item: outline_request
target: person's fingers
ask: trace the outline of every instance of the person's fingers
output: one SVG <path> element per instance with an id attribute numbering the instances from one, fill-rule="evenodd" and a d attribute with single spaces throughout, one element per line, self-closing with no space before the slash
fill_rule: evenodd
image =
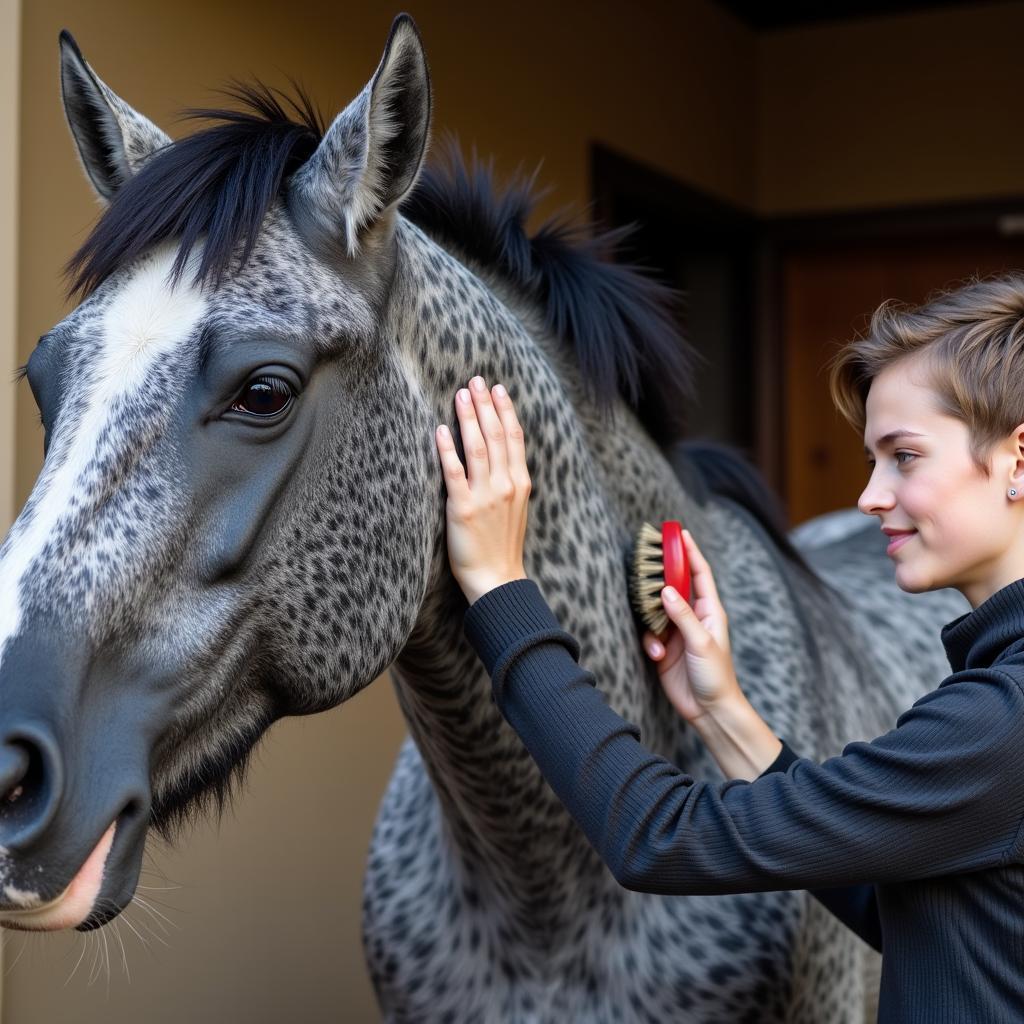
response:
<path id="1" fill-rule="evenodd" d="M 668 617 L 681 633 L 687 649 L 695 654 L 701 654 L 707 650 L 713 638 L 706 628 L 698 619 L 693 610 L 673 586 L 665 586 L 661 592 L 662 602 Z"/>
<path id="2" fill-rule="evenodd" d="M 717 589 L 711 569 L 688 530 L 684 529 L 682 533 L 694 586 L 695 600 L 706 599 L 715 605 L 721 607 Z"/>
<path id="3" fill-rule="evenodd" d="M 470 380 L 470 390 L 480 429 L 487 448 L 491 479 L 501 481 L 508 477 L 508 466 L 506 434 L 504 426 L 492 402 L 490 393 L 482 376 L 476 376 Z"/>
<path id="4" fill-rule="evenodd" d="M 659 660 L 665 655 L 665 649 L 664 645 L 659 638 L 649 631 L 644 634 L 642 641 L 644 648 L 648 655 L 653 660 Z"/>
<path id="5" fill-rule="evenodd" d="M 507 464 L 509 475 L 517 487 L 529 488 L 531 484 L 526 458 L 524 433 L 519 421 L 511 398 L 504 387 L 498 383 L 492 390 L 492 399 L 503 428 L 506 440 Z"/>
<path id="6" fill-rule="evenodd" d="M 455 403 L 466 460 L 468 481 L 471 489 L 479 484 L 487 482 L 489 478 L 489 461 L 487 447 L 481 431 L 473 401 L 469 389 L 463 388 L 457 392 Z"/>
<path id="7" fill-rule="evenodd" d="M 447 425 L 440 425 L 435 432 L 435 438 L 444 477 L 449 496 L 458 502 L 468 496 L 469 489 L 464 467 L 457 453 L 452 435 Z"/>

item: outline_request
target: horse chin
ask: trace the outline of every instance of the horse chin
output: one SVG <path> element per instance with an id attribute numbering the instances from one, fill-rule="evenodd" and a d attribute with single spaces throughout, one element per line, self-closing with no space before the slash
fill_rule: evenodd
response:
<path id="1" fill-rule="evenodd" d="M 26 893 L 9 886 L 4 889 L 4 896 L 10 901 L 24 906 L 0 911 L 0 925 L 11 929 L 29 931 L 54 931 L 80 927 L 88 920 L 98 902 L 104 878 L 104 872 L 113 842 L 116 826 L 115 821 L 108 828 L 64 891 L 55 899 L 36 905 L 31 902 L 35 894 Z"/>
<path id="2" fill-rule="evenodd" d="M 38 894 L 9 885 L 0 887 L 0 927 L 13 930 L 46 932 L 73 929 L 88 931 L 102 926 L 117 916 L 132 900 L 140 871 L 146 829 L 144 816 L 126 811 L 111 823 L 62 892 L 55 898 L 42 902 Z"/>

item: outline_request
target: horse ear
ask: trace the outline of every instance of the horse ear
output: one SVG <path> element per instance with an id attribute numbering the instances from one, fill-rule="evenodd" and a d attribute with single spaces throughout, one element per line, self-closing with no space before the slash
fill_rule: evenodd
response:
<path id="1" fill-rule="evenodd" d="M 431 108 L 429 72 L 419 33 L 411 17 L 403 13 L 394 20 L 380 64 L 367 86 L 335 119 L 312 157 L 293 175 L 289 189 L 289 206 L 303 228 L 308 228 L 354 257 L 362 231 L 382 219 L 413 187 L 427 148 Z"/>
<path id="2" fill-rule="evenodd" d="M 110 201 L 117 190 L 136 172 L 143 161 L 154 152 L 172 142 L 169 136 L 122 100 L 93 72 L 70 33 L 63 29 L 60 35 L 61 63 L 61 86 L 64 111 L 84 169 L 99 197 L 106 202 Z"/>

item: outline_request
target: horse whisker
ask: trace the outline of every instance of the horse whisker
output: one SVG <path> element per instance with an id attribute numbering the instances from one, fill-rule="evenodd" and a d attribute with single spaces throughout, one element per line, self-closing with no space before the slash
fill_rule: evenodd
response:
<path id="1" fill-rule="evenodd" d="M 82 950 L 74 967 L 65 982 L 64 982 L 65 989 L 76 973 L 83 959 L 88 948 L 89 938 L 90 933 L 85 933 L 82 937 Z"/>
<path id="2" fill-rule="evenodd" d="M 98 967 L 100 955 L 100 943 L 97 935 L 93 948 L 93 955 L 87 987 L 91 987 L 98 976 Z"/>
<path id="3" fill-rule="evenodd" d="M 149 942 L 133 924 L 125 911 L 125 912 L 122 916 L 126 924 L 138 938 L 147 952 L 152 956 L 152 951 Z"/>
<path id="4" fill-rule="evenodd" d="M 154 938 L 167 948 L 170 949 L 170 944 L 163 939 L 146 921 L 141 920 L 136 923 L 142 928 L 153 938 Z M 137 930 L 135 934 L 139 934 Z M 142 938 L 140 934 L 140 939 Z"/>
<path id="5" fill-rule="evenodd" d="M 168 917 L 152 907 L 150 903 L 142 897 L 136 894 L 133 898 L 133 901 L 136 902 L 155 917 L 160 919 L 176 929 L 180 930 L 180 925 L 174 922 Z"/>
<path id="6" fill-rule="evenodd" d="M 107 939 L 107 934 L 105 929 L 100 929 L 99 931 L 103 941 L 104 959 L 107 983 L 106 988 L 107 995 L 109 998 L 110 982 L 111 975 L 110 968 L 110 960 L 109 947 Z"/>
<path id="7" fill-rule="evenodd" d="M 122 961 L 125 972 L 128 979 L 128 983 L 131 984 L 131 978 L 128 966 L 125 948 L 119 929 L 117 920 L 113 923 L 115 937 L 116 937 L 121 948 L 122 954 Z"/>
<path id="8" fill-rule="evenodd" d="M 26 935 L 23 942 L 20 950 L 16 958 L 5 971 L 5 977 L 14 969 L 24 953 L 29 941 L 29 936 Z"/>

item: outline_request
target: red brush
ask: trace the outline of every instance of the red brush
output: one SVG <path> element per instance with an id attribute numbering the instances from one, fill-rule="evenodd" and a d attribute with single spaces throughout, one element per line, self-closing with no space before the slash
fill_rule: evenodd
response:
<path id="1" fill-rule="evenodd" d="M 677 521 L 665 521 L 660 530 L 645 522 L 638 532 L 634 548 L 633 569 L 630 581 L 630 594 L 632 603 L 638 615 L 653 633 L 660 635 L 667 629 L 669 622 L 659 595 L 664 586 L 673 586 L 689 603 L 691 590 L 690 572 L 682 536 L 682 525 Z"/>

